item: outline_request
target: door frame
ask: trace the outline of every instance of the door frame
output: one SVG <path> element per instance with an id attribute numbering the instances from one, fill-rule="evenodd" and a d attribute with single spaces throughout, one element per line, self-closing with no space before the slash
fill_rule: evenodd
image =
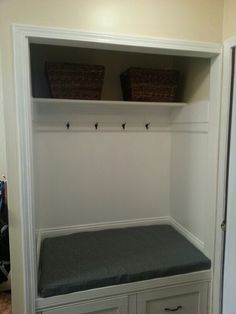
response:
<path id="1" fill-rule="evenodd" d="M 143 37 L 115 34 L 94 33 L 77 30 L 44 27 L 24 25 L 13 25 L 14 72 L 15 76 L 16 104 L 18 136 L 19 162 L 19 174 L 20 202 L 19 206 L 21 219 L 23 245 L 24 267 L 23 273 L 24 281 L 24 289 L 26 309 L 27 314 L 35 313 L 35 301 L 37 289 L 36 285 L 37 279 L 36 258 L 36 246 L 34 216 L 33 171 L 31 100 L 30 66 L 29 43 L 32 42 L 37 43 L 62 44 L 74 46 L 93 47 L 99 47 L 100 44 L 107 49 L 120 50 L 133 51 L 179 55 L 184 56 L 209 57 L 212 61 L 211 82 L 215 82 L 211 86 L 211 100 L 217 107 L 217 111 L 212 116 L 211 127 L 209 131 L 211 143 L 214 153 L 218 153 L 218 137 L 215 133 L 218 128 L 220 100 L 220 94 L 221 52 L 221 45 L 216 43 L 212 43 L 188 41 L 148 37 Z M 208 161 L 209 165 L 209 171 L 213 179 L 209 180 L 208 185 L 211 195 L 216 195 L 217 162 L 215 156 L 210 156 Z M 216 197 L 212 197 L 210 207 L 215 209 L 216 203 Z M 215 226 L 209 226 L 211 229 Z M 215 216 L 213 218 L 215 222 Z"/>
<path id="2" fill-rule="evenodd" d="M 1 153 L 2 156 L 0 157 L 1 161 L 0 168 L 0 177 L 2 174 L 6 175 L 6 147 L 5 128 L 5 121 L 4 116 L 5 118 L 4 109 L 3 88 L 2 66 L 1 48 L 0 46 L 0 145 L 4 147 L 3 151 Z M 0 179 L 1 181 L 1 176 Z"/>
<path id="3" fill-rule="evenodd" d="M 222 232 L 221 225 L 222 222 L 225 221 L 227 196 L 226 193 L 227 176 L 228 160 L 228 140 L 230 121 L 230 112 L 231 92 L 232 70 L 232 53 L 234 48 L 236 48 L 236 36 L 233 36 L 224 42 L 223 49 L 223 64 L 222 87 L 222 93 L 221 110 L 219 147 L 218 186 L 217 209 L 217 226 L 216 231 L 215 254 L 215 263 L 214 268 L 215 272 L 214 276 L 216 277 L 215 284 L 220 283 L 218 290 L 215 285 L 215 300 L 219 300 L 220 313 L 222 313 L 223 281 L 224 260 L 225 238 L 225 232 Z"/>

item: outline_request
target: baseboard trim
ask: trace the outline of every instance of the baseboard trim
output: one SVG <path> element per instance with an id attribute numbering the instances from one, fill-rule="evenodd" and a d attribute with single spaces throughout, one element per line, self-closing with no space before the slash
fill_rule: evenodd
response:
<path id="1" fill-rule="evenodd" d="M 160 217 L 142 218 L 136 219 L 132 219 L 116 221 L 104 222 L 95 223 L 78 225 L 67 226 L 48 228 L 37 229 L 37 238 L 41 239 L 42 240 L 47 237 L 54 237 L 64 235 L 71 233 L 80 232 L 92 231 L 109 229 L 116 228 L 122 228 L 136 226 L 141 226 L 159 224 L 170 224 L 170 217 L 168 216 L 164 216 Z"/>
<path id="2" fill-rule="evenodd" d="M 184 227 L 173 218 L 171 217 L 169 217 L 169 223 L 180 233 L 186 238 L 195 246 L 200 250 L 203 252 L 204 252 L 205 247 L 204 242 L 203 242 L 199 239 L 193 234 Z"/>
<path id="3" fill-rule="evenodd" d="M 176 220 L 169 216 L 164 216 L 162 217 L 157 217 L 134 219 L 124 220 L 118 221 L 104 222 L 88 224 L 68 226 L 49 228 L 43 228 L 37 230 L 37 257 L 39 257 L 40 251 L 41 242 L 46 238 L 51 237 L 55 237 L 69 234 L 79 232 L 102 230 L 117 228 L 133 227 L 138 226 L 158 225 L 159 224 L 168 224 L 172 226 L 186 238 L 195 246 L 202 251 L 204 251 L 204 243 L 189 231 L 177 222 Z M 39 260 L 39 258 L 36 259 Z"/>

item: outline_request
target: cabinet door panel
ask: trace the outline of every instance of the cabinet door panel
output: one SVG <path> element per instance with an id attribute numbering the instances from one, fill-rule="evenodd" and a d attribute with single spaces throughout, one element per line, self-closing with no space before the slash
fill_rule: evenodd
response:
<path id="1" fill-rule="evenodd" d="M 192 314 L 198 314 L 199 312 L 199 307 L 198 303 L 199 298 L 199 294 L 195 293 L 197 294 L 189 294 L 181 296 L 176 297 L 172 297 L 161 299 L 147 301 L 146 306 L 146 313 L 149 314 L 166 314 L 171 313 Z"/>
<path id="2" fill-rule="evenodd" d="M 204 284 L 198 284 L 196 285 L 181 286 L 172 288 L 164 289 L 159 289 L 152 291 L 139 294 L 137 303 L 138 309 L 137 314 L 169 314 L 173 313 L 180 314 L 207 314 L 207 303 L 208 285 Z"/>
<path id="3" fill-rule="evenodd" d="M 43 314 L 128 314 L 128 297 L 122 297 L 120 298 L 103 300 L 99 301 L 85 303 L 79 304 L 70 305 L 63 307 L 59 307 L 52 309 L 44 311 L 43 310 Z"/>

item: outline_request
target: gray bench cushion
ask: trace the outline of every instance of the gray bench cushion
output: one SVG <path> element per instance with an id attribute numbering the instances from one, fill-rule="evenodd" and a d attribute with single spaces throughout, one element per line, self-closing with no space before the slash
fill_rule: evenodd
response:
<path id="1" fill-rule="evenodd" d="M 44 240 L 41 247 L 39 275 L 39 293 L 41 297 L 47 297 L 106 286 L 113 285 L 192 272 L 209 269 L 211 266 L 211 261 L 197 249 L 187 240 L 169 225 L 158 225 L 156 226 L 136 227 L 130 228 L 106 230 L 91 232 L 84 232 L 52 238 L 48 238 Z"/>

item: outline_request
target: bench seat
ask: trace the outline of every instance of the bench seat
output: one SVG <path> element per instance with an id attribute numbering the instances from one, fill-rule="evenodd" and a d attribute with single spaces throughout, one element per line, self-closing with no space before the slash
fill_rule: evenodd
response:
<path id="1" fill-rule="evenodd" d="M 86 232 L 75 233 L 68 235 L 44 239 L 41 246 L 39 268 L 39 283 L 38 288 L 40 297 L 48 297 L 96 288 L 150 279 L 206 270 L 211 267 L 211 261 L 184 237 L 169 225 L 154 225 L 150 226 L 135 227 Z"/>

